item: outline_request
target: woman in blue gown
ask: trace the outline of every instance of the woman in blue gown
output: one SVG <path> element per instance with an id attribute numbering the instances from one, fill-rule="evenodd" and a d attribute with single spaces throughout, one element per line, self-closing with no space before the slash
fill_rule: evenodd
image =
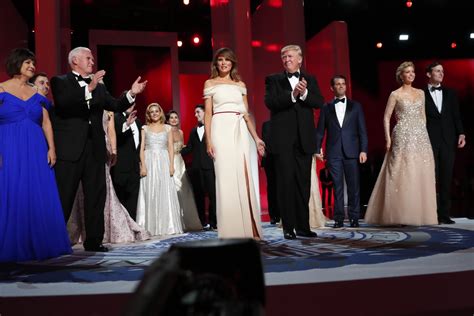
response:
<path id="1" fill-rule="evenodd" d="M 14 49 L 7 59 L 6 70 L 11 79 L 0 84 L 0 262 L 13 262 L 45 259 L 71 253 L 71 249 L 59 198 L 53 169 L 56 159 L 52 128 L 47 109 L 51 103 L 27 82 L 35 73 L 35 55 L 27 49 Z"/>

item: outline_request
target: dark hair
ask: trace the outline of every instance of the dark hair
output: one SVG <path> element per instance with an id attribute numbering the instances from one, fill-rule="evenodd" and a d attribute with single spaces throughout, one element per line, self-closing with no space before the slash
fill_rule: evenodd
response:
<path id="1" fill-rule="evenodd" d="M 168 124 L 171 114 L 176 114 L 178 117 L 179 119 L 179 115 L 178 112 L 174 110 L 170 110 L 166 115 L 166 121 Z"/>
<path id="2" fill-rule="evenodd" d="M 37 72 L 39 73 L 35 73 L 35 75 L 29 79 L 29 82 L 33 84 L 34 84 L 37 78 L 41 76 L 44 77 L 48 78 L 47 74 L 44 72 Z"/>
<path id="3" fill-rule="evenodd" d="M 205 111 L 205 108 L 203 104 L 197 104 L 195 107 L 195 109 L 199 108 L 204 111 Z"/>
<path id="4" fill-rule="evenodd" d="M 347 80 L 345 76 L 338 74 L 336 75 L 335 75 L 331 78 L 330 82 L 330 86 L 333 87 L 335 83 L 335 80 L 338 79 L 343 79 L 346 83 L 347 81 Z"/>
<path id="5" fill-rule="evenodd" d="M 9 56 L 7 57 L 6 62 L 6 71 L 9 76 L 12 77 L 16 75 L 20 74 L 21 69 L 23 62 L 29 59 L 31 59 L 35 64 L 36 62 L 36 58 L 33 52 L 25 48 L 17 48 L 12 50 Z"/>
<path id="6" fill-rule="evenodd" d="M 230 77 L 232 80 L 237 82 L 241 80 L 240 76 L 238 73 L 237 59 L 234 52 L 229 48 L 225 47 L 224 47 L 217 50 L 213 58 L 211 65 L 211 78 L 215 78 L 219 76 L 219 72 L 217 68 L 217 62 L 218 58 L 222 56 L 223 57 L 231 61 L 232 63 L 232 68 L 230 72 Z"/>
<path id="7" fill-rule="evenodd" d="M 439 65 L 441 65 L 441 63 L 437 61 L 435 61 L 431 63 L 426 67 L 425 72 L 426 73 L 431 73 L 433 68 L 434 68 Z"/>

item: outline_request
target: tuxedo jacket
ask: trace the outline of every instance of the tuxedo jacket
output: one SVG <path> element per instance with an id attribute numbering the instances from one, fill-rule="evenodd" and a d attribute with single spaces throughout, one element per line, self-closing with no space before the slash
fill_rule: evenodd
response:
<path id="1" fill-rule="evenodd" d="M 459 105 L 457 96 L 454 90 L 448 88 L 442 87 L 443 100 L 441 113 L 439 112 L 428 88 L 424 88 L 425 94 L 425 105 L 427 124 L 427 130 L 433 147 L 440 146 L 444 144 L 450 147 L 456 148 L 459 134 L 464 134 L 463 126 L 460 115 Z"/>
<path id="2" fill-rule="evenodd" d="M 197 127 L 194 127 L 191 132 L 187 143 L 185 147 L 181 150 L 181 154 L 184 155 L 192 153 L 193 157 L 192 162 L 192 166 L 191 164 L 192 169 L 214 169 L 214 165 L 212 160 L 207 153 L 207 148 L 204 134 L 203 137 L 202 142 L 199 138 L 197 131 Z"/>
<path id="3" fill-rule="evenodd" d="M 105 135 L 102 122 L 103 112 L 104 109 L 115 112 L 123 112 L 131 105 L 124 93 L 118 100 L 111 96 L 103 84 L 98 84 L 96 88 L 92 93 L 92 98 L 89 102 L 90 109 L 85 98 L 85 88 L 80 86 L 79 83 L 72 72 L 51 78 L 51 84 L 54 101 L 54 112 L 51 117 L 52 121 L 57 158 L 60 160 L 71 161 L 77 161 L 80 157 L 85 147 L 89 131 L 91 134 L 94 158 L 100 162 L 106 163 L 106 152 Z"/>
<path id="4" fill-rule="evenodd" d="M 311 154 L 316 152 L 316 145 L 314 137 L 315 124 L 314 123 L 314 109 L 319 107 L 324 103 L 315 77 L 309 75 L 302 72 L 300 78 L 304 77 L 308 84 L 308 93 L 304 102 L 298 97 L 295 104 L 291 98 L 292 88 L 285 72 L 266 76 L 265 83 L 265 103 L 271 114 L 271 126 L 269 130 L 269 136 L 270 140 L 268 146 L 272 153 L 276 154 L 289 151 L 292 151 L 293 146 L 298 143 L 305 154 Z"/>
<path id="5" fill-rule="evenodd" d="M 126 117 L 121 113 L 115 113 L 114 118 L 117 142 L 117 163 L 111 168 L 115 178 L 121 174 L 125 174 L 133 172 L 139 174 L 140 151 L 141 135 L 141 131 L 142 125 L 138 118 L 135 121 L 138 131 L 138 140 L 139 142 L 136 148 L 134 138 L 132 127 L 124 132 L 122 130 L 124 123 L 126 123 Z"/>
<path id="6" fill-rule="evenodd" d="M 332 158 L 344 158 L 355 159 L 359 157 L 360 152 L 368 153 L 368 139 L 366 129 L 365 120 L 361 104 L 353 100 L 347 99 L 346 110 L 342 126 L 341 127 L 337 118 L 334 101 L 326 104 L 321 110 L 316 135 L 317 151 L 319 154 L 321 147 L 325 131 L 327 135 L 325 156 L 329 159 Z"/>

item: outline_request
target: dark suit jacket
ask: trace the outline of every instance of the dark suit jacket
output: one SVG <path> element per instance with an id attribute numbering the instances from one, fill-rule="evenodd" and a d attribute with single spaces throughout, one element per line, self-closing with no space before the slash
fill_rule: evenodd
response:
<path id="1" fill-rule="evenodd" d="M 213 169 L 214 165 L 212 160 L 207 153 L 207 148 L 205 140 L 205 134 L 202 141 L 199 140 L 199 136 L 197 132 L 197 127 L 194 127 L 191 132 L 187 143 L 185 147 L 181 150 L 181 154 L 184 155 L 191 153 L 193 156 L 191 168 L 194 169 Z"/>
<path id="2" fill-rule="evenodd" d="M 455 148 L 457 145 L 458 136 L 465 133 L 464 132 L 459 109 L 458 99 L 455 91 L 448 88 L 442 87 L 443 101 L 441 113 L 440 114 L 427 87 L 424 89 L 425 93 L 425 104 L 427 123 L 427 128 L 432 146 L 441 146 L 445 144 L 448 146 Z"/>
<path id="3" fill-rule="evenodd" d="M 322 145 L 322 141 L 326 130 L 327 131 L 326 148 L 325 156 L 329 159 L 332 158 L 340 158 L 344 157 L 353 159 L 359 157 L 360 152 L 368 152 L 368 139 L 366 129 L 365 120 L 362 107 L 358 102 L 348 99 L 342 128 L 338 121 L 335 109 L 334 101 L 326 104 L 321 110 L 316 134 L 317 152 L 319 153 Z"/>
<path id="4" fill-rule="evenodd" d="M 315 77 L 306 74 L 302 72 L 301 76 L 305 78 L 308 84 L 308 94 L 304 102 L 298 98 L 295 104 L 292 102 L 291 97 L 292 90 L 291 85 L 285 73 L 274 74 L 266 77 L 265 84 L 265 103 L 267 107 L 271 112 L 271 127 L 269 132 L 270 140 L 268 145 L 271 151 L 276 154 L 291 150 L 295 143 L 299 143 L 303 151 L 307 154 L 313 154 L 316 150 L 316 144 L 314 138 L 314 132 L 315 128 L 314 121 L 314 109 L 319 107 L 324 103 Z"/>
<path id="5" fill-rule="evenodd" d="M 91 123 L 91 128 L 93 148 L 93 155 L 97 161 L 106 163 L 106 154 L 105 135 L 102 123 L 103 110 L 116 111 L 124 112 L 130 105 L 125 93 L 118 100 L 111 96 L 103 84 L 98 84 L 97 88 L 93 91 L 89 110 L 85 96 L 85 88 L 80 86 L 73 73 L 71 72 L 64 75 L 56 76 L 51 79 L 51 84 L 55 105 L 52 120 L 57 157 L 59 160 L 74 161 L 78 160 L 84 149 L 88 137 L 89 127 L 89 120 Z"/>
<path id="6" fill-rule="evenodd" d="M 116 176 L 125 173 L 135 172 L 139 175 L 139 165 L 140 157 L 139 157 L 141 138 L 141 131 L 142 123 L 137 119 L 135 120 L 139 133 L 138 137 L 139 143 L 136 149 L 133 136 L 133 132 L 131 128 L 124 132 L 122 132 L 123 125 L 126 121 L 126 117 L 121 113 L 115 113 L 114 118 L 115 127 L 116 131 L 117 143 L 117 161 L 116 165 L 112 169 L 112 173 Z"/>

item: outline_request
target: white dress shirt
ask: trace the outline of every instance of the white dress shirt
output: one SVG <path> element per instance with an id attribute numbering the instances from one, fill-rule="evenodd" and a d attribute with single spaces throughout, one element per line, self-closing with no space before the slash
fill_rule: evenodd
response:
<path id="1" fill-rule="evenodd" d="M 442 107 L 443 98 L 443 94 L 441 90 L 431 90 L 432 87 L 438 87 L 441 85 L 435 86 L 428 84 L 428 89 L 432 97 L 437 108 L 439 112 L 440 113 L 441 113 Z"/>
<path id="2" fill-rule="evenodd" d="M 204 125 L 197 127 L 197 131 L 199 138 L 200 141 L 202 141 L 204 133 Z"/>
<path id="3" fill-rule="evenodd" d="M 341 97 L 336 98 L 338 99 L 345 98 L 344 102 L 339 102 L 336 104 L 335 105 L 335 109 L 338 121 L 341 127 L 342 127 L 344 119 L 347 106 L 347 97 L 345 96 Z"/>

